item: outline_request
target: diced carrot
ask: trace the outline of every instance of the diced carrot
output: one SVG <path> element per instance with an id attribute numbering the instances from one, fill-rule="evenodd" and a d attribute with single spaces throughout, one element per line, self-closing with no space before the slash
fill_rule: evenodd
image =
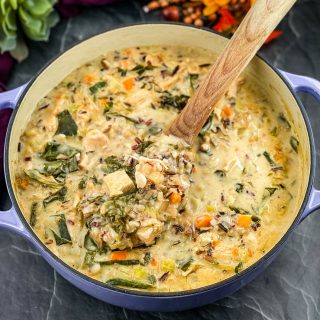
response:
<path id="1" fill-rule="evenodd" d="M 96 79 L 94 76 L 89 74 L 89 75 L 84 76 L 83 81 L 87 84 L 92 84 Z"/>
<path id="2" fill-rule="evenodd" d="M 182 199 L 180 194 L 177 192 L 172 192 L 170 196 L 169 197 L 170 204 L 176 204 L 180 203 Z"/>
<path id="3" fill-rule="evenodd" d="M 212 219 L 213 218 L 209 215 L 205 215 L 207 214 L 200 216 L 196 218 L 195 224 L 196 228 L 200 229 L 201 228 L 210 227 L 211 224 L 210 223 Z"/>
<path id="4" fill-rule="evenodd" d="M 239 215 L 237 219 L 237 224 L 238 226 L 246 228 L 251 226 L 251 216 L 249 215 Z"/>
<path id="5" fill-rule="evenodd" d="M 128 60 L 124 59 L 126 60 L 121 60 L 120 62 L 121 68 L 127 69 L 128 67 Z"/>
<path id="6" fill-rule="evenodd" d="M 125 251 L 116 251 L 112 252 L 111 256 L 111 260 L 123 260 L 127 259 L 128 253 Z"/>
<path id="7" fill-rule="evenodd" d="M 132 53 L 132 49 L 130 48 L 126 48 L 124 51 L 126 55 L 130 56 Z"/>
<path id="8" fill-rule="evenodd" d="M 253 256 L 253 250 L 250 248 L 248 248 L 248 256 L 251 257 Z"/>
<path id="9" fill-rule="evenodd" d="M 134 78 L 127 78 L 127 79 L 123 81 L 123 85 L 125 89 L 126 90 L 128 91 L 132 89 L 134 84 Z"/>
<path id="10" fill-rule="evenodd" d="M 28 179 L 22 178 L 17 178 L 16 181 L 18 188 L 25 190 L 26 190 L 29 184 L 29 183 Z"/>
<path id="11" fill-rule="evenodd" d="M 157 265 L 158 264 L 156 259 L 152 258 L 151 262 L 151 266 L 156 267 Z"/>
<path id="12" fill-rule="evenodd" d="M 211 248 L 214 249 L 221 243 L 221 240 L 216 240 L 211 243 Z"/>
<path id="13" fill-rule="evenodd" d="M 225 106 L 222 111 L 223 115 L 224 118 L 228 118 L 231 117 L 232 113 L 232 110 L 230 106 Z"/>
<path id="14" fill-rule="evenodd" d="M 232 255 L 235 257 L 239 256 L 239 249 L 236 247 L 235 246 L 232 250 Z"/>

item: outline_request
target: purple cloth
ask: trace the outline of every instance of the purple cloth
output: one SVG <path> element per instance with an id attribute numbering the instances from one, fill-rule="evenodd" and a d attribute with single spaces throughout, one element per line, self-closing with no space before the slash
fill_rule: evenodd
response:
<path id="1" fill-rule="evenodd" d="M 60 0 L 58 4 L 56 6 L 61 16 L 66 18 L 69 17 L 76 15 L 81 11 L 81 6 L 100 5 L 111 4 L 115 2 L 117 2 L 117 0 Z"/>
<path id="2" fill-rule="evenodd" d="M 5 53 L 0 55 L 0 93 L 6 90 L 5 85 L 9 79 L 12 68 L 13 68 L 14 62 L 13 58 L 11 57 L 9 53 Z M 4 142 L 5 138 L 6 130 L 12 110 L 11 109 L 8 109 L 4 110 L 0 110 L 0 179 L 3 179 L 3 158 Z"/>

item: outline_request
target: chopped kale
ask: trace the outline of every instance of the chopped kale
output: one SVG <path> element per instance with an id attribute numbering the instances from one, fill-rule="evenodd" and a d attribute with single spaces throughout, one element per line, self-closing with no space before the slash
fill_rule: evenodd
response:
<path id="1" fill-rule="evenodd" d="M 121 76 L 122 77 L 126 76 L 127 74 L 128 69 L 127 71 L 127 69 L 123 69 L 119 67 L 117 68 L 119 69 L 117 69 Z"/>
<path id="2" fill-rule="evenodd" d="M 160 126 L 154 125 L 152 126 L 148 129 L 148 133 L 152 135 L 156 135 L 162 132 L 162 128 L 158 127 Z"/>
<path id="3" fill-rule="evenodd" d="M 225 177 L 226 176 L 226 172 L 223 170 L 216 170 L 214 173 L 221 178 Z"/>
<path id="4" fill-rule="evenodd" d="M 94 94 L 98 92 L 98 90 L 106 86 L 106 82 L 105 81 L 102 81 L 98 82 L 89 88 L 91 94 Z"/>
<path id="5" fill-rule="evenodd" d="M 282 170 L 283 168 L 276 163 L 271 157 L 269 153 L 266 151 L 264 151 L 263 154 L 266 159 L 270 165 L 273 171 L 274 170 Z"/>
<path id="6" fill-rule="evenodd" d="M 40 183 L 41 184 L 54 188 L 59 188 L 63 184 L 54 179 L 54 177 L 50 176 L 46 176 L 42 174 L 36 169 L 30 169 L 24 171 L 27 176 L 32 179 Z"/>
<path id="7" fill-rule="evenodd" d="M 111 102 L 106 103 L 105 107 L 104 108 L 104 114 L 108 113 L 112 110 L 113 106 L 113 102 L 109 101 Z"/>
<path id="8" fill-rule="evenodd" d="M 43 206 L 45 207 L 50 203 L 56 201 L 64 201 L 67 193 L 67 189 L 66 187 L 62 187 L 61 189 L 51 195 L 47 197 L 43 200 Z"/>
<path id="9" fill-rule="evenodd" d="M 193 260 L 192 256 L 188 257 L 187 257 L 183 259 L 177 261 L 178 267 L 183 271 L 187 271 L 187 270 L 190 266 L 193 261 Z"/>
<path id="10" fill-rule="evenodd" d="M 214 127 L 213 120 L 213 113 L 211 113 L 211 114 L 208 118 L 206 122 L 202 128 L 199 134 L 199 135 L 203 136 Z"/>
<path id="11" fill-rule="evenodd" d="M 242 193 L 244 188 L 244 185 L 241 183 L 236 183 L 235 186 L 235 191 L 238 193 Z"/>
<path id="12" fill-rule="evenodd" d="M 107 115 L 110 119 L 110 116 L 119 117 L 121 117 L 125 119 L 130 122 L 135 123 L 133 124 L 138 124 L 140 123 L 139 120 L 133 118 L 119 113 L 113 112 L 108 112 Z"/>
<path id="13" fill-rule="evenodd" d="M 63 111 L 57 115 L 58 119 L 58 128 L 55 134 L 63 134 L 67 136 L 72 136 L 77 135 L 77 132 L 78 128 L 69 111 L 67 110 L 65 110 Z"/>
<path id="14" fill-rule="evenodd" d="M 129 260 L 111 260 L 97 261 L 93 261 L 100 264 L 101 265 L 112 265 L 116 264 L 128 266 L 134 265 L 138 265 L 141 264 L 139 260 L 133 259 Z"/>
<path id="15" fill-rule="evenodd" d="M 105 164 L 102 168 L 103 172 L 107 173 L 108 174 L 114 172 L 123 168 L 124 166 L 124 165 L 123 161 L 119 159 L 115 156 L 109 156 L 104 160 Z"/>
<path id="16" fill-rule="evenodd" d="M 295 137 L 291 136 L 290 139 L 290 144 L 293 150 L 297 153 L 298 153 L 298 150 L 299 142 Z"/>
<path id="17" fill-rule="evenodd" d="M 31 227 L 35 227 L 37 220 L 37 215 L 36 211 L 37 211 L 38 204 L 37 202 L 33 202 L 31 206 L 31 210 L 29 224 L 30 222 Z"/>
<path id="18" fill-rule="evenodd" d="M 42 158 L 47 161 L 52 161 L 64 159 L 69 159 L 73 157 L 80 152 L 79 150 L 75 148 L 68 145 L 61 144 L 54 142 L 48 142 L 46 146 L 44 151 L 41 155 L 41 159 Z"/>
<path id="19" fill-rule="evenodd" d="M 148 140 L 145 140 L 143 141 L 137 145 L 137 149 L 136 147 L 135 151 L 142 154 L 153 142 Z"/>
<path id="20" fill-rule="evenodd" d="M 272 187 L 268 187 L 264 189 L 269 193 L 269 196 L 272 196 L 275 192 L 277 189 L 278 188 Z"/>
<path id="21" fill-rule="evenodd" d="M 112 278 L 108 280 L 107 279 L 106 284 L 113 286 L 120 286 L 132 288 L 141 289 L 147 289 L 153 287 L 153 284 L 151 283 L 143 282 L 141 281 L 131 280 L 120 278 Z"/>
<path id="22" fill-rule="evenodd" d="M 57 245 L 60 246 L 60 245 L 72 243 L 72 242 L 69 231 L 68 230 L 64 214 L 61 214 L 59 219 L 58 224 L 59 234 L 57 234 L 53 229 L 52 231 Z"/>
<path id="23" fill-rule="evenodd" d="M 163 108 L 168 108 L 172 107 L 178 109 L 178 110 L 182 110 L 188 102 L 189 96 L 183 94 L 179 95 L 174 95 L 171 93 L 167 91 L 164 91 L 162 96 L 160 96 L 160 107 Z"/>
<path id="24" fill-rule="evenodd" d="M 86 176 L 82 177 L 82 178 L 79 183 L 78 186 L 79 189 L 83 189 L 87 186 L 86 185 L 88 178 L 89 177 Z"/>
<path id="25" fill-rule="evenodd" d="M 139 64 L 137 65 L 132 69 L 130 70 L 133 71 L 137 72 L 139 76 L 143 74 L 146 71 L 152 70 L 156 67 L 149 64 L 145 66 Z"/>
<path id="26" fill-rule="evenodd" d="M 282 112 L 280 114 L 279 112 L 278 119 L 286 129 L 290 129 L 291 127 L 291 125 L 287 119 Z"/>
<path id="27" fill-rule="evenodd" d="M 237 266 L 235 268 L 235 273 L 238 273 L 243 270 L 244 266 L 243 262 L 239 262 Z"/>
<path id="28" fill-rule="evenodd" d="M 229 206 L 229 209 L 237 213 L 243 213 L 248 214 L 250 213 L 246 210 L 242 208 L 231 206 Z"/>
<path id="29" fill-rule="evenodd" d="M 151 260 L 151 256 L 150 252 L 146 252 L 143 259 L 144 261 L 144 265 L 148 265 L 149 264 Z"/>
<path id="30" fill-rule="evenodd" d="M 84 241 L 84 245 L 85 249 L 89 250 L 87 251 L 91 251 L 93 252 L 97 250 L 97 246 L 95 242 L 94 242 L 90 236 L 90 232 L 88 232 L 85 237 Z"/>
<path id="31" fill-rule="evenodd" d="M 199 77 L 199 75 L 197 74 L 189 74 L 190 86 L 192 90 L 195 90 L 196 89 L 197 81 Z"/>

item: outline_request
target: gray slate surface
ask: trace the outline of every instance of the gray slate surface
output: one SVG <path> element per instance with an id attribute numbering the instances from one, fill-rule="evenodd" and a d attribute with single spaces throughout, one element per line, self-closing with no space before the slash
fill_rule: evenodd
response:
<path id="1" fill-rule="evenodd" d="M 16 235 L 4 230 L 0 230 L 0 320 L 13 320 L 66 319 L 70 320 L 113 319 L 155 319 L 198 319 L 281 320 L 320 319 L 320 231 L 320 212 L 313 214 L 300 225 L 290 237 L 283 251 L 269 268 L 246 287 L 229 297 L 204 307 L 189 311 L 174 313 L 144 313 L 122 309 L 99 301 L 83 293 L 56 274 L 27 241 Z M 87 9 L 81 15 L 63 21 L 54 29 L 49 43 L 30 43 L 30 56 L 25 62 L 16 66 L 9 86 L 13 88 L 26 82 L 50 59 L 76 42 L 87 37 L 121 24 L 162 19 L 158 14 L 145 15 L 140 8 L 139 2 L 129 0 L 124 3 L 111 6 Z M 320 0 L 301 0 L 280 26 L 285 32 L 281 39 L 263 49 L 260 53 L 276 66 L 288 71 L 320 78 Z M 320 137 L 319 117 L 320 113 L 319 105 L 310 97 L 303 95 L 302 99 L 310 116 L 316 140 Z M 9 205 L 2 186 L 0 189 L 1 209 Z M 317 181 L 319 181 L 319 170 L 317 170 Z M 316 149 L 319 156 L 319 142 Z"/>

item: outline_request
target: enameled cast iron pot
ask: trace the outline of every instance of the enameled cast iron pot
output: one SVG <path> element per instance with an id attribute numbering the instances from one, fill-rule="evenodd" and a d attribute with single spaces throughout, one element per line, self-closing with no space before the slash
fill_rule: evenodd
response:
<path id="1" fill-rule="evenodd" d="M 5 158 L 4 163 L 6 183 L 13 206 L 9 211 L 0 212 L 0 225 L 23 236 L 33 244 L 49 264 L 62 276 L 77 287 L 89 294 L 108 303 L 131 309 L 149 311 L 174 311 L 188 309 L 207 304 L 231 294 L 253 279 L 268 266 L 282 248 L 288 236 L 300 222 L 312 212 L 320 208 L 320 192 L 313 187 L 315 168 L 315 152 L 312 131 L 304 108 L 299 101 L 296 95 L 297 91 L 307 91 L 320 101 L 320 82 L 311 78 L 287 73 L 276 69 L 259 57 L 255 57 L 246 71 L 247 76 L 257 80 L 271 101 L 282 105 L 290 115 L 301 145 L 300 154 L 303 158 L 304 165 L 303 176 L 299 184 L 299 191 L 295 196 L 299 205 L 293 215 L 291 226 L 281 239 L 272 249 L 253 265 L 236 275 L 228 279 L 215 284 L 197 289 L 175 293 L 157 293 L 141 292 L 107 286 L 80 273 L 67 265 L 53 254 L 38 238 L 23 216 L 16 198 L 14 184 L 14 167 L 17 160 L 17 149 L 19 138 L 39 100 L 68 75 L 72 71 L 86 62 L 106 52 L 128 47 L 150 45 L 177 45 L 210 49 L 218 54 L 227 43 L 227 39 L 208 30 L 176 24 L 159 23 L 137 25 L 120 28 L 95 36 L 75 46 L 55 59 L 27 84 L 13 90 L 0 95 L 0 110 L 6 108 L 14 108 L 8 128 L 5 145 Z"/>

